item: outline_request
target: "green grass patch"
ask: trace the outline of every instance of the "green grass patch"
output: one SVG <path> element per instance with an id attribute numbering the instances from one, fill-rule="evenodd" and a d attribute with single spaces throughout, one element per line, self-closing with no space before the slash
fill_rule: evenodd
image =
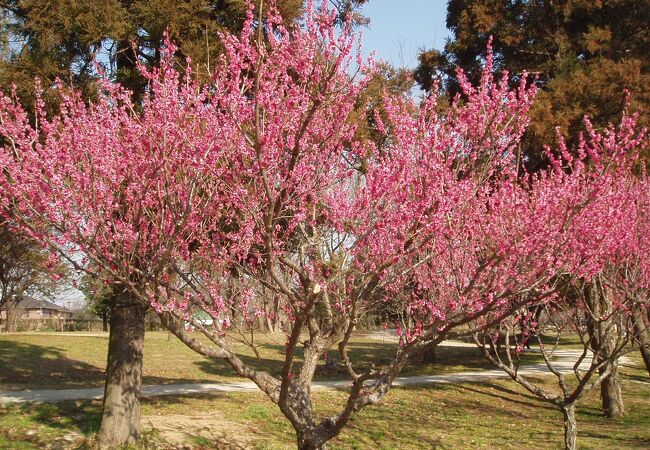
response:
<path id="1" fill-rule="evenodd" d="M 425 448 L 448 449 L 556 449 L 562 447 L 562 417 L 558 410 L 537 400 L 510 381 L 501 379 L 482 383 L 465 383 L 457 385 L 440 385 L 393 389 L 380 404 L 363 409 L 330 445 L 331 449 L 420 449 Z M 245 434 L 254 449 L 294 449 L 294 433 L 289 423 L 272 403 L 262 393 L 238 393 L 184 397 L 160 397 L 143 401 L 144 425 L 148 416 L 221 417 L 237 425 L 238 431 L 232 435 L 234 440 Z M 650 383 L 639 359 L 634 357 L 631 364 L 620 369 L 627 415 L 617 420 L 606 419 L 600 414 L 598 388 L 594 390 L 580 402 L 577 412 L 580 449 L 650 449 Z M 65 437 L 80 435 L 87 442 L 92 443 L 99 423 L 100 402 L 67 402 L 51 405 L 22 405 L 0 409 L 0 448 L 15 449 L 42 448 L 52 443 L 62 445 Z M 347 398 L 343 391 L 318 391 L 313 397 L 320 418 L 339 412 Z M 204 449 L 223 448 L 223 441 L 205 437 L 188 428 L 187 448 Z M 147 433 L 137 449 L 169 449 L 156 430 Z M 554 387 L 552 377 L 537 380 L 548 388 Z"/>
<path id="2" fill-rule="evenodd" d="M 262 420 L 269 419 L 271 415 L 269 409 L 269 405 L 260 404 L 262 405 L 252 405 L 246 408 L 246 409 L 242 415 L 242 418 L 246 420 Z"/>
<path id="3" fill-rule="evenodd" d="M 107 346 L 107 334 L 96 336 L 71 335 L 64 333 L 38 334 L 17 333 L 13 334 L 0 334 L 0 389 L 25 388 L 65 388 L 103 386 Z M 144 384 L 196 383 L 230 381 L 236 379 L 231 368 L 223 360 L 211 360 L 196 353 L 167 332 L 148 332 L 145 337 L 144 354 Z M 475 347 L 441 347 L 437 350 L 435 363 L 429 364 L 414 362 L 405 368 L 403 375 L 438 374 L 492 368 Z M 283 334 L 267 335 L 255 335 L 255 345 L 260 356 L 258 360 L 251 348 L 231 338 L 233 347 L 246 363 L 257 369 L 266 370 L 273 374 L 279 374 L 284 361 L 283 347 L 285 338 Z M 382 341 L 363 333 L 353 337 L 350 347 L 350 356 L 359 369 L 370 367 L 371 363 L 379 364 L 387 362 L 394 356 L 397 344 L 388 340 Z M 345 374 L 318 373 L 316 379 L 343 379 Z M 524 355 L 525 362 L 537 361 L 538 355 Z M 302 349 L 297 350 L 297 364 L 301 361 Z"/>

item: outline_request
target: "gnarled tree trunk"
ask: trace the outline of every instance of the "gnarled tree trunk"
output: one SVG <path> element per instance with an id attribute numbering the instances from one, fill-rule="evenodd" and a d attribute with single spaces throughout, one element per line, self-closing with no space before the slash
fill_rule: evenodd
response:
<path id="1" fill-rule="evenodd" d="M 103 332 L 107 332 L 108 330 L 108 313 L 109 312 L 106 311 L 102 312 L 102 330 Z"/>
<path id="2" fill-rule="evenodd" d="M 5 332 L 15 332 L 17 329 L 17 325 L 22 313 L 19 309 L 16 301 L 11 300 L 11 301 L 6 302 L 5 309 L 6 317 Z"/>
<path id="3" fill-rule="evenodd" d="M 649 375 L 650 375 L 650 324 L 647 318 L 647 312 L 637 307 L 633 312 L 633 319 L 635 334 L 640 347 L 640 352 Z"/>
<path id="4" fill-rule="evenodd" d="M 437 357 L 436 353 L 437 345 L 429 345 L 423 350 L 422 355 L 422 363 L 427 364 L 435 364 L 437 361 Z"/>
<path id="5" fill-rule="evenodd" d="M 128 293 L 122 293 L 115 298 L 110 310 L 111 319 L 110 324 L 109 342 L 102 419 L 98 440 L 100 449 L 115 449 L 136 441 L 140 435 L 140 395 L 142 375 L 145 307 Z"/>
<path id="6" fill-rule="evenodd" d="M 617 418 L 622 416 L 624 412 L 623 398 L 618 375 L 618 359 L 609 364 L 609 374 L 601 383 L 601 395 L 604 414 L 609 418 Z M 604 367 L 599 370 L 602 374 L 608 368 Z"/>
<path id="7" fill-rule="evenodd" d="M 604 287 L 599 282 L 600 280 L 596 278 L 585 286 L 585 297 L 591 310 L 591 314 L 589 318 L 588 330 L 592 340 L 594 351 L 600 361 L 611 360 L 598 370 L 601 375 L 609 370 L 609 374 L 601 381 L 601 391 L 602 409 L 605 415 L 610 418 L 622 417 L 624 411 L 623 400 L 618 374 L 618 358 L 612 358 L 618 330 L 617 326 L 607 318 L 611 310 L 611 305 L 604 291 Z"/>
<path id="8" fill-rule="evenodd" d="M 563 413 L 564 419 L 564 436 L 565 450 L 577 450 L 577 425 L 575 417 L 575 405 L 566 405 L 561 408 Z"/>
<path id="9" fill-rule="evenodd" d="M 298 450 L 322 450 L 327 449 L 323 439 L 319 439 L 319 437 L 313 433 L 303 435 L 301 434 L 297 434 L 297 446 Z"/>

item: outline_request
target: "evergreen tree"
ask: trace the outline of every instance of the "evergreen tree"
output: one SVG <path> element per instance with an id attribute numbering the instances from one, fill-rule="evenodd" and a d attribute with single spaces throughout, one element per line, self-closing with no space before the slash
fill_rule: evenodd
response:
<path id="1" fill-rule="evenodd" d="M 604 126 L 620 115 L 625 105 L 624 88 L 631 92 L 630 108 L 641 113 L 640 124 L 649 125 L 650 93 L 647 88 L 650 82 L 650 2 L 634 0 L 502 0 L 449 0 L 447 12 L 447 26 L 452 35 L 442 52 L 431 50 L 423 52 L 419 57 L 420 64 L 413 75 L 423 89 L 430 90 L 435 79 L 441 80 L 444 91 L 453 97 L 459 90 L 454 67 L 461 67 L 474 81 L 479 76 L 490 36 L 494 50 L 496 67 L 507 67 L 513 75 L 523 72 L 536 73 L 541 90 L 531 114 L 532 121 L 522 146 L 530 168 L 535 169 L 545 164 L 543 144 L 554 142 L 557 125 L 568 136 L 570 145 L 575 145 L 583 125 L 583 115 L 588 114 L 596 126 Z"/>
<path id="2" fill-rule="evenodd" d="M 100 2 L 88 0 L 9 0 L 0 2 L 2 9 L 2 37 L 0 47 L 4 50 L 0 64 L 0 83 L 5 89 L 15 83 L 22 99 L 30 99 L 33 94 L 35 76 L 41 78 L 44 87 L 52 85 L 57 78 L 68 84 L 83 88 L 88 96 L 92 96 L 92 82 L 97 75 L 96 60 L 103 66 L 105 71 L 133 91 L 137 99 L 146 87 L 135 66 L 136 58 L 146 65 L 152 66 L 158 63 L 165 30 L 169 32 L 169 38 L 180 46 L 179 59 L 192 58 L 195 76 L 205 76 L 221 51 L 219 43 L 220 32 L 238 32 L 246 15 L 246 0 L 108 0 Z M 302 0 L 282 0 L 277 3 L 283 16 L 289 22 L 295 21 L 302 9 Z"/>

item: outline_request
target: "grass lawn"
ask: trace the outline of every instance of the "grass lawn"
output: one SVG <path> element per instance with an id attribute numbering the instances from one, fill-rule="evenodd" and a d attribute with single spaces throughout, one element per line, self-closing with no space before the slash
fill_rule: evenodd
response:
<path id="1" fill-rule="evenodd" d="M 107 334 L 91 335 L 58 333 L 48 334 L 17 333 L 13 334 L 0 334 L 0 389 L 43 388 L 62 388 L 98 386 L 103 385 L 104 369 L 106 364 Z M 148 332 L 145 339 L 144 360 L 144 384 L 159 384 L 224 381 L 234 379 L 232 370 L 222 361 L 209 360 L 195 353 L 174 337 L 165 332 Z M 460 347 L 440 347 L 437 352 L 437 362 L 433 364 L 415 364 L 406 368 L 403 375 L 436 374 L 486 368 L 491 368 L 477 349 Z M 280 372 L 282 366 L 284 335 L 278 335 L 256 337 L 260 359 L 256 358 L 251 348 L 243 344 L 234 344 L 245 361 L 256 367 L 264 368 L 275 374 Z M 360 332 L 351 343 L 351 357 L 365 367 L 372 361 L 380 363 L 389 359 L 395 351 L 396 343 Z M 336 375 L 318 375 L 317 379 L 337 379 Z M 539 357 L 533 355 L 527 355 L 529 361 Z"/>
<path id="2" fill-rule="evenodd" d="M 345 431 L 332 442 L 331 449 L 473 449 L 478 448 L 501 449 L 556 449 L 562 447 L 561 413 L 532 398 L 512 382 L 501 380 L 492 382 L 393 389 L 380 405 L 367 407 L 356 416 Z M 137 449 L 157 449 L 188 448 L 199 450 L 220 448 L 293 449 L 293 431 L 276 407 L 261 394 L 249 393 L 224 395 L 205 395 L 194 397 L 162 397 L 145 400 L 143 404 L 143 425 L 147 431 Z M 100 402 L 67 402 L 57 404 L 12 406 L 0 411 L 0 449 L 61 448 L 89 448 L 99 424 Z M 623 367 L 621 377 L 626 405 L 626 416 L 619 420 L 607 420 L 600 415 L 597 389 L 581 401 L 577 414 L 580 449 L 633 449 L 650 448 L 650 384 L 638 358 L 633 358 L 634 367 Z M 344 393 L 336 391 L 326 391 L 315 394 L 315 400 L 322 413 L 331 413 L 339 408 L 344 400 Z"/>

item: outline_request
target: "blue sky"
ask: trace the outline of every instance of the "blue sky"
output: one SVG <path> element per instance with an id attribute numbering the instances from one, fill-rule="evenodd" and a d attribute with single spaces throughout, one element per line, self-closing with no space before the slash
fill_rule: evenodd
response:
<path id="1" fill-rule="evenodd" d="M 445 26 L 447 0 L 370 0 L 362 9 L 362 13 L 371 19 L 370 25 L 362 30 L 363 36 L 363 50 L 366 55 L 373 50 L 377 51 L 377 57 L 385 60 L 398 67 L 412 68 L 416 67 L 419 50 L 423 48 L 434 48 L 441 49 L 444 45 L 448 32 Z"/>

